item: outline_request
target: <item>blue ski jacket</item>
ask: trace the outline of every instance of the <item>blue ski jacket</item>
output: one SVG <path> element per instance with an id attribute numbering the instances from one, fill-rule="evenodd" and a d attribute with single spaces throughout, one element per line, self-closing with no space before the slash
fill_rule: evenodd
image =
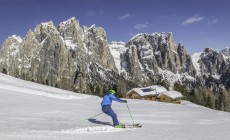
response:
<path id="1" fill-rule="evenodd" d="M 125 101 L 118 98 L 113 94 L 109 92 L 107 92 L 104 96 L 102 101 L 101 104 L 103 106 L 107 105 L 111 105 L 112 104 L 112 100 L 123 103 L 125 103 Z"/>

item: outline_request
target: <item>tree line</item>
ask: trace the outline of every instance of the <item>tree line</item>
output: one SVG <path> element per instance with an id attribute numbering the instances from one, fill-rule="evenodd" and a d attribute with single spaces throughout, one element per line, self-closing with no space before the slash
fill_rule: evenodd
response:
<path id="1" fill-rule="evenodd" d="M 230 91 L 224 88 L 219 90 L 220 91 L 211 91 L 210 89 L 203 87 L 193 88 L 195 89 L 190 90 L 190 91 L 185 88 L 187 87 L 183 85 L 178 82 L 177 81 L 174 85 L 174 90 L 181 92 L 185 99 L 194 103 L 200 105 L 213 109 L 225 111 L 230 112 Z"/>

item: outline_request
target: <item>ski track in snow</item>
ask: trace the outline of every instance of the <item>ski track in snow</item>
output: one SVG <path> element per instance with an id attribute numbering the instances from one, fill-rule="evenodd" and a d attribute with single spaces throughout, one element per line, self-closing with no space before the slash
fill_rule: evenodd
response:
<path id="1" fill-rule="evenodd" d="M 204 140 L 229 140 L 230 135 L 229 131 L 230 125 L 230 113 L 213 110 L 197 105 L 191 103 L 183 100 L 181 105 L 157 102 L 155 101 L 135 100 L 127 99 L 135 123 L 139 123 L 143 124 L 143 128 L 127 128 L 123 129 L 115 128 L 109 125 L 113 122 L 110 117 L 104 114 L 96 117 L 91 120 L 86 119 L 101 112 L 101 107 L 100 105 L 101 99 L 98 97 L 70 92 L 38 84 L 17 79 L 0 73 L 0 140 L 93 140 L 99 140 L 103 139 L 116 140 L 121 138 L 124 140 Z M 120 122 L 126 124 L 133 124 L 126 106 L 124 104 L 113 102 L 113 109 L 116 113 Z"/>
<path id="2" fill-rule="evenodd" d="M 76 140 L 76 135 L 78 138 L 80 134 L 82 136 L 86 135 L 88 136 L 89 134 L 94 135 L 92 134 L 98 135 L 96 134 L 112 133 L 112 135 L 117 135 L 113 133 L 115 132 L 128 131 L 132 129 L 138 129 L 136 128 L 129 128 L 121 129 L 115 128 L 111 126 L 87 126 L 89 127 L 75 128 L 57 131 L 45 130 L 25 130 L 22 132 L 13 132 L 8 134 L 2 135 L 0 135 L 0 140 L 2 138 L 5 140 L 9 139 L 10 140 L 32 140 L 43 139 L 47 140 L 56 139 L 68 139 L 75 138 Z"/>
<path id="3" fill-rule="evenodd" d="M 71 129 L 63 130 L 59 133 L 68 134 L 83 133 L 97 133 L 110 132 L 114 132 L 123 131 L 126 129 L 118 129 L 111 126 L 97 126 L 91 127 L 93 126 L 89 126 L 84 128 L 79 128 Z"/>

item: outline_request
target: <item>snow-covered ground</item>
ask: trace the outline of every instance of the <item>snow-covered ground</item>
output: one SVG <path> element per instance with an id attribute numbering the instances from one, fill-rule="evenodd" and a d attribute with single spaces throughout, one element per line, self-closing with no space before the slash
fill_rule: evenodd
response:
<path id="1" fill-rule="evenodd" d="M 30 82 L 23 81 L 6 75 L 0 74 L 0 140 L 85 140 L 102 140 L 100 139 L 114 140 L 168 140 L 229 140 L 230 136 L 229 130 L 230 128 L 230 113 L 213 110 L 196 105 L 186 101 L 183 101 L 181 105 L 140 100 L 128 100 L 128 104 L 135 122 L 143 124 L 143 128 L 129 129 L 124 129 L 114 128 L 109 125 L 111 122 L 111 118 L 104 114 L 98 116 L 93 119 L 88 120 L 86 119 L 101 112 L 100 106 L 101 98 L 88 95 L 74 93 Z M 129 113 L 125 104 L 113 102 L 113 107 L 121 123 L 130 124 L 132 123 Z"/>

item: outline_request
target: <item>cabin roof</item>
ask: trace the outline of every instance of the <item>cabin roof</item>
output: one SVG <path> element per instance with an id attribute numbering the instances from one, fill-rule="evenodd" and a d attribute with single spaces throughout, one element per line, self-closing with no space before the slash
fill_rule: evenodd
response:
<path id="1" fill-rule="evenodd" d="M 159 94 L 158 97 L 162 97 L 161 96 L 165 95 L 173 99 L 179 98 L 183 97 L 181 93 L 177 91 L 171 90 L 173 91 L 166 91 L 162 93 Z"/>
<path id="2" fill-rule="evenodd" d="M 158 85 L 154 85 L 152 86 L 141 88 L 134 88 L 127 93 L 127 95 L 128 95 L 134 91 L 135 92 L 141 96 L 153 95 L 154 96 L 159 94 L 160 93 L 167 91 L 167 89 L 162 86 Z"/>

